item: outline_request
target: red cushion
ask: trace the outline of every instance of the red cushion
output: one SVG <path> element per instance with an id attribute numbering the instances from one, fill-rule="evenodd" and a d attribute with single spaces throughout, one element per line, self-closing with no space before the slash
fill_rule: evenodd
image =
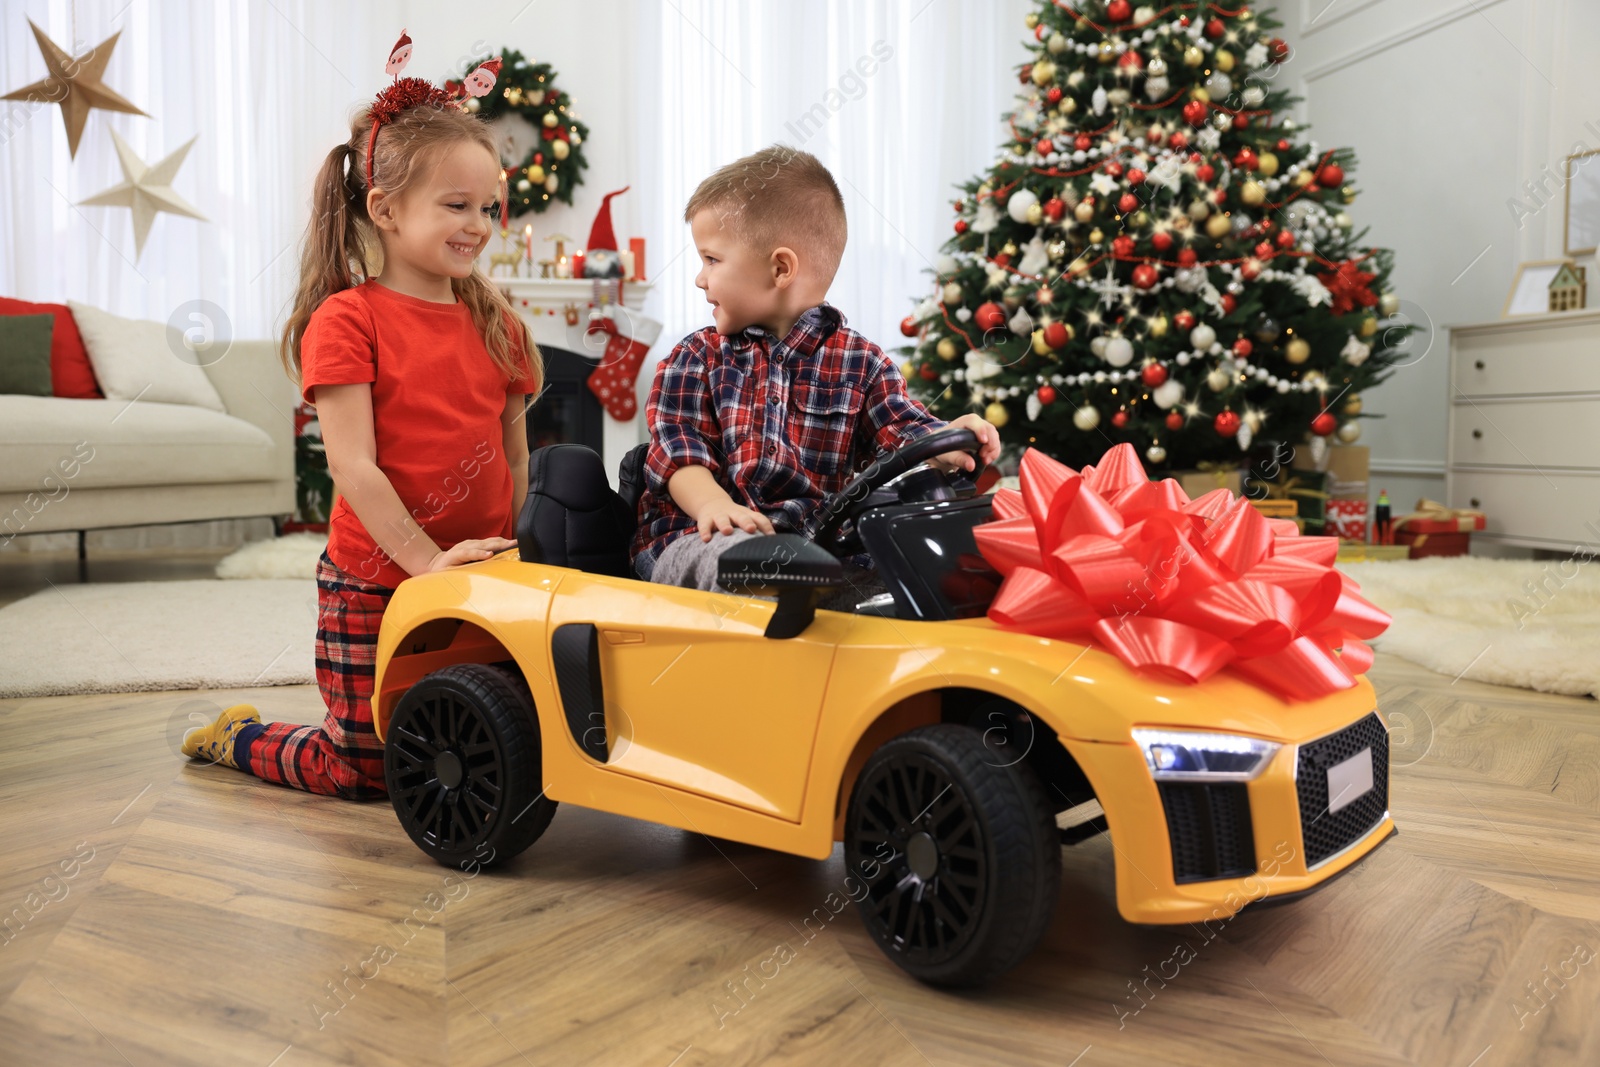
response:
<path id="1" fill-rule="evenodd" d="M 32 303 L 0 296 L 0 315 L 54 314 L 55 318 L 51 346 L 51 370 L 53 394 L 58 397 L 93 399 L 104 397 L 97 382 L 79 331 L 68 307 L 63 304 Z"/>

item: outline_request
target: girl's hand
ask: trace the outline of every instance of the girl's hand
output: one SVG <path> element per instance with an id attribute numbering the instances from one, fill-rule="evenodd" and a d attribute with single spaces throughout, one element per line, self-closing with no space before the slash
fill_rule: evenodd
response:
<path id="1" fill-rule="evenodd" d="M 438 552 L 429 563 L 427 572 L 444 570 L 487 559 L 499 552 L 518 547 L 516 541 L 500 537 L 466 540 L 459 542 L 448 550 Z"/>

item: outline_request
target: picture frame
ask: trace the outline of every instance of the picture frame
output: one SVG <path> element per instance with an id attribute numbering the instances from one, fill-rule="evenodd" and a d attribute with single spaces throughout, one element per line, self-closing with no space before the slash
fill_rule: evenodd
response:
<path id="1" fill-rule="evenodd" d="M 1563 249 L 1566 257 L 1571 258 L 1594 255 L 1600 247 L 1600 149 L 1567 156 L 1565 160 L 1565 204 Z"/>
<path id="2" fill-rule="evenodd" d="M 1548 285 L 1568 259 L 1564 259 L 1526 261 L 1519 264 L 1502 312 L 1502 318 L 1549 313 Z"/>

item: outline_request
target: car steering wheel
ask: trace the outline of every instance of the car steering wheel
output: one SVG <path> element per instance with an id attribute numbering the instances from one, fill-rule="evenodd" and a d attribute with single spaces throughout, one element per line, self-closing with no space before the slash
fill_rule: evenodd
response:
<path id="1" fill-rule="evenodd" d="M 974 470 L 945 472 L 947 482 L 958 478 L 974 482 L 985 466 L 981 458 L 982 443 L 972 430 L 962 427 L 947 427 L 911 442 L 869 465 L 837 492 L 824 499 L 819 508 L 819 518 L 812 542 L 836 556 L 848 555 L 860 550 L 859 541 L 854 532 L 843 536 L 840 531 L 844 524 L 878 502 L 869 500 L 873 492 L 928 460 L 950 451 L 961 451 L 973 456 L 975 461 Z"/>

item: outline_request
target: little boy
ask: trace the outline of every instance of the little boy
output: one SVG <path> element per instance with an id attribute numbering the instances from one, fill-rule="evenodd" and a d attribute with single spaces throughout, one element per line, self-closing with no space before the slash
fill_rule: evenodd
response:
<path id="1" fill-rule="evenodd" d="M 714 590 L 717 559 L 728 547 L 752 536 L 783 531 L 811 535 L 821 500 L 842 488 L 862 463 L 946 426 L 907 394 L 903 376 L 879 348 L 845 326 L 843 315 L 824 301 L 847 243 L 843 200 L 830 173 L 813 155 L 776 145 L 723 167 L 700 184 L 684 211 L 703 265 L 695 281 L 712 306 L 715 324 L 687 336 L 658 367 L 646 408 L 650 437 L 638 529 L 632 547 L 635 572 L 645 580 Z M 979 435 L 984 463 L 993 462 L 1001 449 L 997 429 L 973 413 L 953 421 Z M 974 469 L 972 456 L 952 451 L 934 461 L 947 468 Z"/>

